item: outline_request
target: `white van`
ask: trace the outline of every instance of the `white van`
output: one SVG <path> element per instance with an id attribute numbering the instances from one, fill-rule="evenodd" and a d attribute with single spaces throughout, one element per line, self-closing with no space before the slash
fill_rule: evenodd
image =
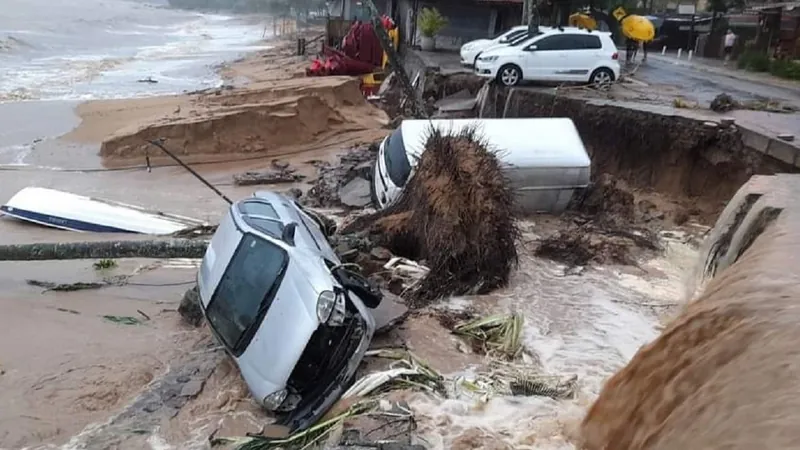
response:
<path id="1" fill-rule="evenodd" d="M 497 119 L 406 120 L 381 142 L 372 180 L 373 199 L 378 209 L 383 209 L 398 199 L 417 162 L 432 127 L 451 134 L 456 134 L 469 127 L 475 127 L 492 149 L 499 150 L 498 155 L 506 170 L 506 174 L 517 194 L 517 205 L 522 213 L 550 212 L 557 213 L 565 209 L 576 190 L 587 187 L 590 179 L 590 159 L 572 120 L 567 118 L 509 118 Z"/>

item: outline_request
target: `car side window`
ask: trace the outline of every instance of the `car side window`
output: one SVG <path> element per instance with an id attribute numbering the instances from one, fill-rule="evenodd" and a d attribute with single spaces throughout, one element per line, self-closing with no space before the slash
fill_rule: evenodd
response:
<path id="1" fill-rule="evenodd" d="M 579 39 L 584 49 L 602 49 L 602 44 L 598 35 L 576 35 L 575 38 Z"/>
<path id="2" fill-rule="evenodd" d="M 576 38 L 581 36 L 570 34 L 554 34 L 556 35 L 547 36 L 533 43 L 536 47 L 536 51 L 552 51 L 575 50 L 582 50 L 585 48 L 583 42 Z"/>

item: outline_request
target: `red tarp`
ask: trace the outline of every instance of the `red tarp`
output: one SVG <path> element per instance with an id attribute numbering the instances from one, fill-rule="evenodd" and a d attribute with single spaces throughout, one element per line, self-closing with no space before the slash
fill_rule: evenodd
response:
<path id="1" fill-rule="evenodd" d="M 372 24 L 356 21 L 351 27 L 348 33 L 342 41 L 342 52 L 326 46 L 323 47 L 323 59 L 314 60 L 306 72 L 308 76 L 339 75 L 361 75 L 371 73 L 382 65 L 383 51 Z M 382 21 L 384 27 L 390 28 L 394 26 L 390 18 L 383 16 Z"/>

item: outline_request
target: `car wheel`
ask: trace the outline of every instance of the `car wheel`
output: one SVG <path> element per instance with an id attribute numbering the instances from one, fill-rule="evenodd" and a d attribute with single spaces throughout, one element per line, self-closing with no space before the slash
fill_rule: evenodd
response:
<path id="1" fill-rule="evenodd" d="M 615 77 L 613 71 L 607 68 L 598 68 L 590 75 L 589 83 L 596 86 L 600 86 L 607 85 L 613 82 Z"/>
<path id="2" fill-rule="evenodd" d="M 499 69 L 497 77 L 499 82 L 505 86 L 515 86 L 519 84 L 522 80 L 522 73 L 520 68 L 514 65 L 509 64 L 504 66 Z"/>

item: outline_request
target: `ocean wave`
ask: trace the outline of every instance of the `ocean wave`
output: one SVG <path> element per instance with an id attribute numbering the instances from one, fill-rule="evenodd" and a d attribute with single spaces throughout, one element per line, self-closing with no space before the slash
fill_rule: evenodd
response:
<path id="1" fill-rule="evenodd" d="M 11 52 L 22 49 L 31 49 L 35 47 L 24 40 L 11 35 L 4 38 L 0 38 L 0 52 Z"/>

